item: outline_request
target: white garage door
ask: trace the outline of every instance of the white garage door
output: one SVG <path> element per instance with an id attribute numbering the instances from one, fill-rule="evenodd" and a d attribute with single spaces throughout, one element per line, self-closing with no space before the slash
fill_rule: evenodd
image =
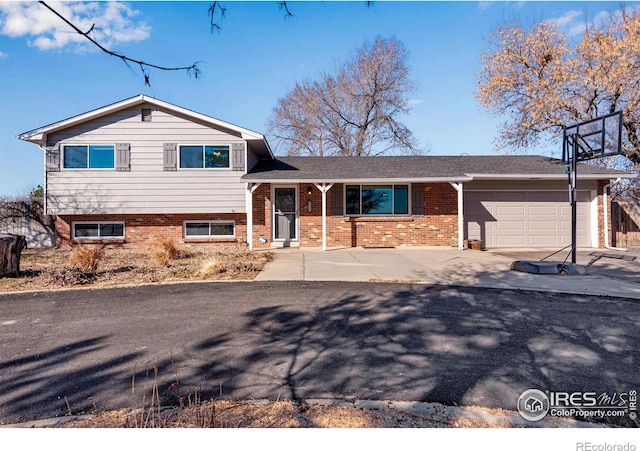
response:
<path id="1" fill-rule="evenodd" d="M 482 239 L 486 248 L 513 247 L 562 247 L 571 244 L 571 209 L 567 192 L 518 192 L 514 191 L 504 192 L 478 192 L 466 191 L 464 195 L 465 236 L 469 239 Z M 577 246 L 582 247 L 591 247 L 590 228 L 590 192 L 578 192 Z"/>

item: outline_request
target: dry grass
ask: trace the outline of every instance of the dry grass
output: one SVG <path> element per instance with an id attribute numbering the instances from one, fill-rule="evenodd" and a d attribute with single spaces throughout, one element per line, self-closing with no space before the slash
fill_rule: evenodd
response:
<path id="1" fill-rule="evenodd" d="M 151 249 L 153 262 L 158 266 L 167 266 L 170 261 L 179 258 L 179 252 L 175 240 L 162 236 L 156 236 L 153 240 L 153 244 Z"/>
<path id="2" fill-rule="evenodd" d="M 104 258 L 104 252 L 102 246 L 90 245 L 80 245 L 73 248 L 69 256 L 69 262 L 74 266 L 85 272 L 94 273 L 97 271 L 100 261 Z"/>
<path id="3" fill-rule="evenodd" d="M 105 412 L 90 419 L 76 420 L 56 426 L 62 428 L 133 428 L 137 427 L 170 428 L 356 428 L 476 428 L 514 427 L 508 423 L 496 423 L 452 417 L 445 413 L 445 406 L 434 404 L 437 413 L 426 415 L 417 415 L 389 409 L 376 410 L 358 408 L 354 406 L 328 406 L 300 404 L 289 401 L 271 402 L 265 405 L 242 401 L 211 400 L 203 403 L 195 403 L 182 408 L 175 408 L 157 411 L 151 415 L 149 411 L 134 411 L 124 410 Z"/>
<path id="4" fill-rule="evenodd" d="M 52 249 L 27 249 L 22 252 L 20 278 L 0 278 L 0 292 L 17 291 L 47 290 L 78 285 L 97 287 L 110 287 L 126 285 L 197 280 L 251 280 L 272 257 L 270 251 L 250 251 L 246 248 L 237 247 L 194 247 L 192 248 L 178 249 L 174 259 L 161 266 L 155 264 L 153 255 L 155 251 L 153 248 L 128 249 L 101 249 L 102 254 L 98 257 L 87 252 L 91 258 L 84 256 L 71 256 L 76 251 Z M 91 267 L 95 263 L 95 272 L 79 269 L 76 259 L 82 260 Z M 216 269 L 204 270 L 208 262 L 215 262 Z"/>

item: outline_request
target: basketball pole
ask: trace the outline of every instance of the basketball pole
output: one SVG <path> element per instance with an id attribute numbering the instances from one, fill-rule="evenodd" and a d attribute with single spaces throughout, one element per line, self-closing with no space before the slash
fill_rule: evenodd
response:
<path id="1" fill-rule="evenodd" d="M 575 136 L 572 143 L 571 180 L 571 190 L 570 194 L 571 200 L 572 222 L 571 239 L 572 239 L 571 258 L 571 262 L 575 265 L 577 254 L 577 168 L 578 170 L 577 161 L 577 150 L 578 144 Z"/>

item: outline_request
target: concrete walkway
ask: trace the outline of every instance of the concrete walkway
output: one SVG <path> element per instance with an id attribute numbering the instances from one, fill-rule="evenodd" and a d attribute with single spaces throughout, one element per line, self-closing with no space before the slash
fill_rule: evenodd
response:
<path id="1" fill-rule="evenodd" d="M 257 281 L 284 280 L 328 281 L 364 281 L 409 282 L 431 284 L 512 289 L 609 296 L 640 299 L 640 270 L 637 278 L 629 274 L 628 259 L 609 258 L 596 260 L 611 266 L 608 273 L 616 274 L 615 264 L 625 268 L 625 280 L 591 271 L 585 276 L 569 276 L 528 274 L 510 270 L 510 264 L 521 256 L 532 257 L 526 252 L 495 252 L 466 250 L 438 247 L 408 247 L 385 249 L 345 248 L 327 250 L 286 248 L 274 250 L 274 258 L 257 277 Z M 585 265 L 585 261 L 592 261 L 594 250 L 579 251 L 578 263 Z M 550 260 L 562 262 L 564 255 Z M 634 265 L 630 270 L 640 269 L 640 265 Z M 615 251 L 607 251 L 600 251 L 609 255 Z"/>

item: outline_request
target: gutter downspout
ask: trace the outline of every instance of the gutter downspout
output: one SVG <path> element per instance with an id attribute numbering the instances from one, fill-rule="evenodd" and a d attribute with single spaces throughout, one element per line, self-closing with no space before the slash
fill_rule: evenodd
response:
<path id="1" fill-rule="evenodd" d="M 44 133 L 43 140 L 38 145 L 39 149 L 43 150 L 43 206 L 44 214 L 46 215 L 48 214 L 47 197 L 47 190 L 48 182 L 47 178 L 48 174 L 47 167 L 47 156 L 46 143 L 47 137 Z M 44 147 L 41 145 L 44 144 Z"/>
<path id="2" fill-rule="evenodd" d="M 620 182 L 622 180 L 619 178 L 612 183 L 607 184 L 603 188 L 603 205 L 604 227 L 604 245 L 606 249 L 614 250 L 627 251 L 627 248 L 621 248 L 610 246 L 609 241 L 609 229 L 608 206 L 608 196 L 607 194 L 608 188 Z"/>

